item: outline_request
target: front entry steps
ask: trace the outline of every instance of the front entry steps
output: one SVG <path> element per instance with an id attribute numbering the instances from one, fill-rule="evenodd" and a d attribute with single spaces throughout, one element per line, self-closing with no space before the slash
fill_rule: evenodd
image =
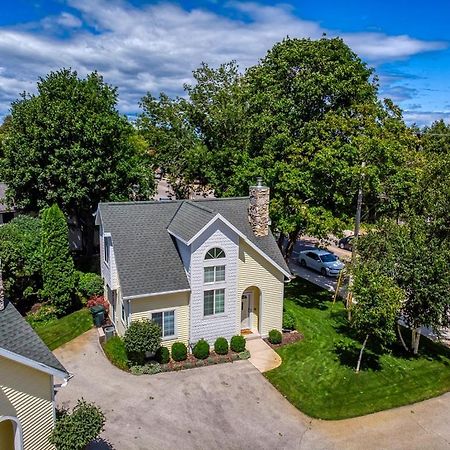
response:
<path id="1" fill-rule="evenodd" d="M 241 335 L 248 341 L 249 340 L 256 339 L 260 338 L 260 334 L 255 330 L 246 329 L 242 329 L 241 331 Z"/>

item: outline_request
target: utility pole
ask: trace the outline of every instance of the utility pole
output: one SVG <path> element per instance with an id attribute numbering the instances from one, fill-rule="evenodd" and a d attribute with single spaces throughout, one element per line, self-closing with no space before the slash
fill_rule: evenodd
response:
<path id="1" fill-rule="evenodd" d="M 357 204 L 355 219 L 354 236 L 352 248 L 352 263 L 356 262 L 355 261 L 356 255 L 355 248 L 355 244 L 359 236 L 360 230 L 361 214 L 363 195 L 363 181 L 365 176 L 364 171 L 366 163 L 362 161 L 361 168 L 361 172 L 362 170 L 359 187 L 358 191 Z"/>
<path id="2" fill-rule="evenodd" d="M 352 256 L 351 263 L 354 268 L 356 261 L 356 246 L 358 238 L 360 233 L 361 213 L 363 197 L 363 182 L 365 175 L 364 171 L 366 163 L 363 161 L 361 164 L 361 174 L 358 192 L 355 219 L 354 236 L 352 244 Z M 353 300 L 352 297 L 351 289 L 353 282 L 353 278 L 351 274 L 350 274 L 346 305 L 348 313 L 348 320 L 351 320 L 351 308 Z"/>

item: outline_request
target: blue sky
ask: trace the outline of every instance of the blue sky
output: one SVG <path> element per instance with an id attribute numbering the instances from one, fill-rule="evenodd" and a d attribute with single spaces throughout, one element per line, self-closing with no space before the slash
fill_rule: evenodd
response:
<path id="1" fill-rule="evenodd" d="M 408 122 L 423 125 L 439 118 L 450 120 L 450 34 L 448 23 L 450 4 L 449 0 L 433 0 L 426 2 L 415 0 L 399 0 L 368 2 L 352 0 L 288 1 L 277 3 L 264 0 L 250 2 L 202 0 L 197 1 L 153 2 L 138 0 L 5 0 L 0 2 L 0 116 L 7 114 L 10 103 L 24 90 L 33 92 L 37 78 L 62 66 L 75 68 L 82 75 L 95 69 L 103 74 L 107 82 L 119 87 L 120 111 L 133 116 L 137 112 L 139 99 L 148 91 L 154 94 L 165 91 L 172 95 L 181 94 L 183 83 L 190 82 L 191 71 L 203 61 L 215 65 L 233 59 L 238 61 L 242 69 L 256 63 L 274 43 L 286 36 L 319 38 L 324 32 L 329 36 L 341 36 L 369 65 L 374 67 L 380 79 L 380 97 L 388 96 L 401 106 Z"/>

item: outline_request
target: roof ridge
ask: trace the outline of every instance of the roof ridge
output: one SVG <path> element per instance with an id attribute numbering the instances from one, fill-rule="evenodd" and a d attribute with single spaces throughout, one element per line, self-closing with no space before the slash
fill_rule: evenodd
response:
<path id="1" fill-rule="evenodd" d="M 210 213 L 216 213 L 215 211 L 203 205 L 195 204 L 195 202 L 191 200 L 186 200 L 182 203 L 186 203 L 192 206 L 201 210 L 203 210 Z"/>
<path id="2" fill-rule="evenodd" d="M 178 203 L 182 203 L 186 200 L 181 199 L 177 199 L 175 200 L 163 200 L 165 201 L 157 200 L 151 200 L 131 201 L 127 201 L 117 202 L 113 201 L 109 202 L 99 202 L 99 206 L 102 205 L 109 205 L 107 206 L 114 205 L 112 206 L 121 205 L 119 206 L 128 205 L 132 205 L 153 204 L 161 204 Z"/>
<path id="3" fill-rule="evenodd" d="M 170 220 L 169 224 L 167 225 L 166 230 L 169 230 L 172 223 L 179 211 L 184 202 L 180 202 L 180 204 L 174 213 L 171 219 Z"/>
<path id="4" fill-rule="evenodd" d="M 195 202 L 200 202 L 217 201 L 236 200 L 247 200 L 250 198 L 247 196 L 243 196 L 241 197 L 223 197 L 217 198 L 219 197 L 209 198 L 205 198 L 191 199 L 188 201 Z"/>

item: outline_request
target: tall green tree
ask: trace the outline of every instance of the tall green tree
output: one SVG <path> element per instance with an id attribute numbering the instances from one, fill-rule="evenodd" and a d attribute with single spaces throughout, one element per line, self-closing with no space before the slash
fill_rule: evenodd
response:
<path id="1" fill-rule="evenodd" d="M 2 272 L 6 297 L 15 304 L 22 313 L 26 312 L 38 298 L 38 293 L 42 286 L 41 277 L 41 266 L 42 262 L 41 251 L 41 224 L 39 219 L 27 216 L 18 216 L 8 223 L 0 226 L 0 258 L 2 266 Z"/>
<path id="2" fill-rule="evenodd" d="M 434 123 L 429 127 L 425 127 L 420 136 L 420 142 L 422 154 L 422 159 L 421 170 L 415 192 L 412 197 L 411 208 L 421 215 L 426 217 L 442 240 L 447 242 L 448 246 L 450 239 L 450 125 L 445 124 L 442 120 Z"/>
<path id="3" fill-rule="evenodd" d="M 388 221 L 378 224 L 377 229 L 358 239 L 358 252 L 362 260 L 378 264 L 383 273 L 394 280 L 397 285 L 406 293 L 402 307 L 402 317 L 406 324 L 411 330 L 411 349 L 414 354 L 418 353 L 422 327 L 429 327 L 439 336 L 443 327 L 449 326 L 450 316 L 450 273 L 448 269 L 450 265 L 450 248 L 436 233 L 432 223 L 425 217 L 410 216 L 406 223 L 400 224 Z"/>
<path id="4" fill-rule="evenodd" d="M 395 329 L 404 296 L 404 292 L 398 287 L 392 279 L 379 271 L 378 265 L 372 264 L 358 264 L 354 269 L 354 283 L 352 287 L 354 296 L 357 301 L 353 308 L 352 314 L 351 325 L 363 342 L 356 367 L 356 372 L 359 372 L 361 364 L 363 353 L 370 337 L 374 339 L 383 347 L 395 340 L 396 336 Z"/>
<path id="5" fill-rule="evenodd" d="M 365 213 L 373 220 L 380 214 L 400 215 L 415 178 L 414 153 L 408 149 L 415 149 L 415 136 L 404 124 L 400 110 L 390 100 L 380 104 L 377 97 L 378 86 L 372 70 L 340 39 L 323 38 L 315 41 L 307 39 L 287 39 L 275 45 L 259 63 L 241 75 L 235 63 L 225 64 L 214 70 L 205 64 L 194 72 L 194 85 L 185 86 L 186 98 L 172 101 L 165 96 L 158 101 L 149 96 L 143 99 L 142 131 L 151 131 L 154 148 L 172 148 L 171 159 L 187 169 L 190 179 L 195 177 L 213 188 L 217 196 L 247 195 L 248 188 L 261 175 L 271 189 L 271 215 L 273 228 L 282 232 L 280 243 L 285 235 L 289 236 L 288 257 L 299 234 L 307 232 L 320 237 L 349 225 L 353 218 L 358 187 L 364 175 Z M 189 136 L 181 147 L 176 141 L 179 135 Z M 365 173 L 360 173 L 363 160 L 366 164 Z M 183 173 L 179 171 L 176 178 L 183 179 Z M 145 120 L 151 121 L 152 127 L 146 126 Z"/>
<path id="6" fill-rule="evenodd" d="M 102 77 L 96 72 L 88 74 L 86 78 L 79 78 L 76 72 L 68 69 L 61 69 L 40 79 L 37 84 L 37 94 L 30 95 L 25 93 L 11 105 L 11 117 L 2 146 L 4 156 L 1 165 L 2 181 L 7 182 L 9 188 L 7 194 L 10 201 L 27 211 L 37 211 L 56 203 L 62 208 L 66 215 L 75 217 L 83 231 L 84 243 L 88 254 L 92 251 L 94 224 L 93 215 L 100 201 L 148 198 L 153 190 L 153 175 L 147 163 L 148 154 L 135 144 L 133 128 L 126 118 L 117 112 L 118 91 L 104 82 Z"/>
<path id="7" fill-rule="evenodd" d="M 76 282 L 76 277 L 73 260 L 70 254 L 68 238 L 68 227 L 66 219 L 59 206 L 55 204 L 50 207 L 43 210 L 41 226 L 42 226 L 41 241 L 42 263 L 42 273 L 43 287 L 41 292 L 41 296 L 52 304 L 59 315 L 64 315 L 74 306 Z"/>

